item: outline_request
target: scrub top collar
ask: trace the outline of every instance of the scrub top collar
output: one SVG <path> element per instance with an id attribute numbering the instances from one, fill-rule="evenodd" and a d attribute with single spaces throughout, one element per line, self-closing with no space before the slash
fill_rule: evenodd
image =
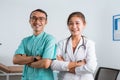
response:
<path id="1" fill-rule="evenodd" d="M 38 38 L 42 37 L 45 32 L 44 31 L 42 32 L 38 35 L 36 37 L 33 33 L 33 38 L 39 39 Z"/>

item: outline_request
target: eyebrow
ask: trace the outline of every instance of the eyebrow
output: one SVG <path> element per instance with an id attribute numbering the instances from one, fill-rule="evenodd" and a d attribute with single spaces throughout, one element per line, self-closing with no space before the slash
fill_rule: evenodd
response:
<path id="1" fill-rule="evenodd" d="M 82 22 L 80 21 L 74 21 L 75 22 Z M 73 22 L 73 21 L 69 21 L 69 22 Z"/>

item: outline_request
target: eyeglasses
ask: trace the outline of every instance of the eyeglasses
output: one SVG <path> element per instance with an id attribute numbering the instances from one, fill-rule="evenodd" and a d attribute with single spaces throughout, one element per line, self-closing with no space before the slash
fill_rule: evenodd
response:
<path id="1" fill-rule="evenodd" d="M 37 21 L 37 20 L 41 22 L 46 20 L 46 18 L 44 17 L 36 17 L 34 16 L 29 18 L 34 22 Z"/>

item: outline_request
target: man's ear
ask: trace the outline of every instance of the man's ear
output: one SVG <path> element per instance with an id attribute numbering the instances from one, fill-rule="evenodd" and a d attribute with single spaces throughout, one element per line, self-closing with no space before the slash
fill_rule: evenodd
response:
<path id="1" fill-rule="evenodd" d="M 84 28 L 86 28 L 86 23 L 84 23 Z"/>
<path id="2" fill-rule="evenodd" d="M 49 22 L 46 20 L 45 24 L 47 24 Z"/>

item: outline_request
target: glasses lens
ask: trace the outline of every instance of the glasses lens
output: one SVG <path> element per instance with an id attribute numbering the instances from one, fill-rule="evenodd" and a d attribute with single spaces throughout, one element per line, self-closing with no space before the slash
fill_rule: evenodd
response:
<path id="1" fill-rule="evenodd" d="M 43 21 L 47 19 L 44 17 L 36 17 L 34 16 L 30 18 L 32 21 L 37 21 L 38 20 L 39 21 Z"/>

